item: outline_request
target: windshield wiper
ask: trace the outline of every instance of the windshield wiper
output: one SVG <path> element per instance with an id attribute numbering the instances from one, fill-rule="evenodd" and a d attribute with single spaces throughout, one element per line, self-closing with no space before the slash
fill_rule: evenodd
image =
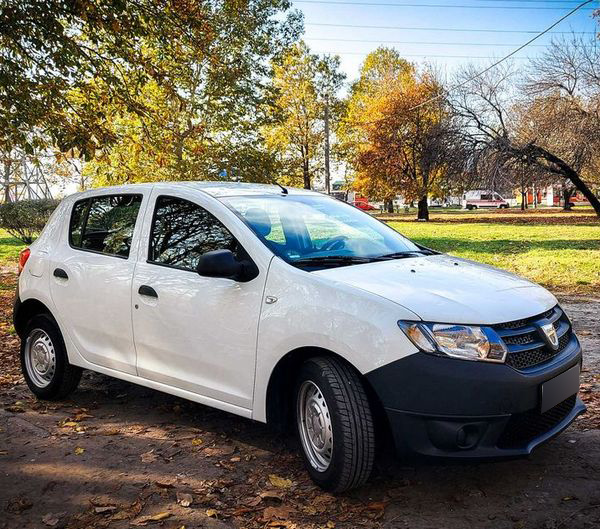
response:
<path id="1" fill-rule="evenodd" d="M 424 255 L 432 255 L 434 253 L 423 250 L 417 250 L 413 251 L 409 251 L 397 252 L 386 254 L 380 255 L 375 259 L 396 259 L 409 258 Z"/>
<path id="2" fill-rule="evenodd" d="M 334 255 L 329 256 L 319 256 L 309 257 L 293 260 L 291 264 L 317 264 L 315 265 L 324 264 L 359 264 L 372 262 L 379 259 L 377 258 L 373 258 L 352 256 Z"/>

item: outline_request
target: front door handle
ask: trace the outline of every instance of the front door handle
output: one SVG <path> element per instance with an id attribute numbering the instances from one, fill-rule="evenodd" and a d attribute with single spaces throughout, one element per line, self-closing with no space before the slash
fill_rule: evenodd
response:
<path id="1" fill-rule="evenodd" d="M 64 269 L 60 268 L 56 268 L 53 273 L 54 277 L 56 277 L 62 279 L 68 280 L 68 275 Z"/>
<path id="2" fill-rule="evenodd" d="M 138 290 L 138 294 L 149 297 L 158 298 L 158 295 L 155 289 L 147 285 L 141 285 Z"/>

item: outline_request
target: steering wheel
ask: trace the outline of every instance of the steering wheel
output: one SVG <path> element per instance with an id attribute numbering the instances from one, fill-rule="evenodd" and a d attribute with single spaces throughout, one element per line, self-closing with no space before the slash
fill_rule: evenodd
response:
<path id="1" fill-rule="evenodd" d="M 318 251 L 339 250 L 345 248 L 345 243 L 348 239 L 347 236 L 340 235 L 335 237 L 334 237 L 323 244 L 323 246 Z"/>

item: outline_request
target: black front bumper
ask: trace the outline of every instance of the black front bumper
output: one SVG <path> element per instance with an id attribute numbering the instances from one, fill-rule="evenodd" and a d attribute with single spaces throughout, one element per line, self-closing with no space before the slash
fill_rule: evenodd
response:
<path id="1" fill-rule="evenodd" d="M 519 371 L 507 365 L 460 360 L 419 353 L 409 356 L 368 373 L 367 378 L 384 407 L 398 451 L 436 457 L 471 459 L 514 457 L 528 455 L 537 446 L 561 432 L 580 414 L 586 410 L 585 406 L 576 395 L 569 396 L 562 402 L 541 414 L 541 385 L 581 362 L 581 349 L 575 334 L 560 354 L 542 366 Z"/>

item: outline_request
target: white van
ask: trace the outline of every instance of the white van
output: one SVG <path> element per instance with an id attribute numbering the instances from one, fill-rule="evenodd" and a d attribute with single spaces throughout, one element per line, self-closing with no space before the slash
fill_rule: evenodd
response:
<path id="1" fill-rule="evenodd" d="M 503 198 L 502 196 L 495 192 L 489 191 L 476 190 L 472 191 L 468 191 L 464 197 L 464 207 L 469 210 L 481 208 L 494 208 L 501 209 L 510 207 L 508 201 Z"/>
<path id="2" fill-rule="evenodd" d="M 578 396 L 581 349 L 569 320 L 553 295 L 539 286 L 498 269 L 438 253 L 414 243 L 361 210 L 321 194 L 266 185 L 189 182 L 133 185 L 88 191 L 63 200 L 37 241 L 22 253 L 13 325 L 21 338 L 22 371 L 32 392 L 42 399 L 63 398 L 77 387 L 82 369 L 92 370 L 263 422 L 295 425 L 308 472 L 317 484 L 338 492 L 364 483 L 370 475 L 379 440 L 390 431 L 399 451 L 435 456 L 469 459 L 523 456 L 567 427 L 585 408 Z"/>

